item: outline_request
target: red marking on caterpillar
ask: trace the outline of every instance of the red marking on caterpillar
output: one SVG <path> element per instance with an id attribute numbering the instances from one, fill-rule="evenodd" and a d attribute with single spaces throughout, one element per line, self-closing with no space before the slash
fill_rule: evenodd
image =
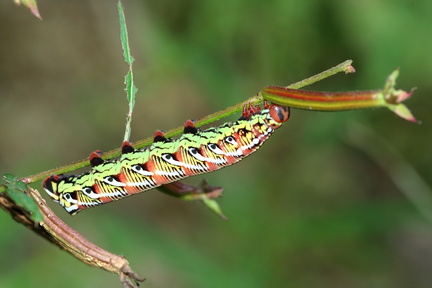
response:
<path id="1" fill-rule="evenodd" d="M 125 141 L 124 143 L 123 141 L 122 148 L 122 154 L 125 154 L 130 153 L 134 151 L 134 149 L 132 145 L 129 141 Z"/>
<path id="2" fill-rule="evenodd" d="M 166 184 L 180 180 L 187 177 L 214 171 L 238 162 L 257 150 L 273 133 L 279 127 L 289 119 L 290 109 L 280 105 L 264 103 L 264 111 L 257 106 L 245 106 L 241 118 L 237 121 L 225 123 L 218 127 L 213 127 L 202 131 L 195 126 L 192 120 L 186 121 L 183 135 L 177 139 L 167 139 L 161 130 L 155 131 L 153 144 L 142 150 L 135 150 L 129 142 L 124 142 L 122 146 L 122 154 L 117 160 L 104 161 L 100 156 L 100 151 L 92 152 L 89 158 L 92 168 L 87 172 L 80 175 L 52 175 L 44 180 L 43 187 L 52 199 L 60 204 L 71 214 L 75 214 L 79 211 L 112 201 Z"/>
<path id="3" fill-rule="evenodd" d="M 193 121 L 191 120 L 187 120 L 184 126 L 184 127 L 183 133 L 187 134 L 185 133 L 197 134 L 199 130 L 195 126 Z"/>
<path id="4" fill-rule="evenodd" d="M 90 165 L 93 167 L 97 166 L 103 163 L 105 161 L 99 156 L 103 153 L 99 150 L 96 151 L 91 153 L 89 157 Z"/>
<path id="5" fill-rule="evenodd" d="M 168 139 L 166 139 L 164 134 L 163 131 L 159 130 L 157 130 L 154 134 L 154 140 L 152 141 L 157 142 L 164 142 Z"/>

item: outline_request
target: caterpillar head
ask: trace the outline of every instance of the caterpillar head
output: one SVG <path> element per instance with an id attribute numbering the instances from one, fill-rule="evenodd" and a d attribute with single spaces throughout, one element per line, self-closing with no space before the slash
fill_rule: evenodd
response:
<path id="1" fill-rule="evenodd" d="M 114 176 L 107 176 L 101 181 L 97 181 L 93 183 L 92 177 L 87 173 L 77 176 L 53 175 L 45 179 L 42 186 L 50 197 L 56 202 L 60 204 L 67 212 L 73 215 L 84 209 L 90 208 L 119 198 L 127 195 L 125 191 L 121 188 L 124 184 L 116 180 Z M 99 189 L 105 192 L 98 192 L 94 189 Z M 100 188 L 95 188 L 96 186 Z"/>
<path id="2" fill-rule="evenodd" d="M 58 175 L 51 175 L 44 180 L 42 186 L 47 193 L 52 199 L 54 201 L 58 203 L 60 198 L 59 194 L 57 192 L 58 188 L 58 184 L 61 180 L 63 178 Z"/>
<path id="3" fill-rule="evenodd" d="M 286 106 L 283 106 L 275 104 L 271 104 L 269 108 L 269 113 L 272 119 L 279 123 L 281 123 L 285 122 L 289 119 L 290 115 L 290 108 Z"/>
<path id="4" fill-rule="evenodd" d="M 53 201 L 58 203 L 69 213 L 73 215 L 79 211 L 77 195 L 76 191 L 68 192 L 58 192 L 60 191 L 64 191 L 63 187 L 69 185 L 67 181 L 68 177 L 63 175 L 52 175 L 44 180 L 42 185 L 47 194 L 51 197 Z"/>

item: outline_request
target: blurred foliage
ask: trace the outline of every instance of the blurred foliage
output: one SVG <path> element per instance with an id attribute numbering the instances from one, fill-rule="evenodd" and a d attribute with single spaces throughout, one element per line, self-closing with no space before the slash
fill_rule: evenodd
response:
<path id="1" fill-rule="evenodd" d="M 414 86 L 418 87 L 408 105 L 423 125 L 416 125 L 399 119 L 385 109 L 336 113 L 316 113 L 293 111 L 291 119 L 259 152 L 237 165 L 205 176 L 190 179 L 189 183 L 199 183 L 203 177 L 211 184 L 225 187 L 224 198 L 219 202 L 230 221 L 222 221 L 203 206 L 170 198 L 153 191 L 84 212 L 73 218 L 49 200 L 48 204 L 71 226 L 105 249 L 126 256 L 135 271 L 149 279 L 141 287 L 395 287 L 429 287 L 431 282 L 432 226 L 425 220 L 366 149 L 376 149 L 373 142 L 362 148 L 352 146 L 347 139 L 356 122 L 385 139 L 431 186 L 432 182 L 430 123 L 432 98 L 426 96 L 432 93 L 431 20 L 432 2 L 427 0 L 339 1 L 259 0 L 183 1 L 149 0 L 124 2 L 138 90 L 131 140 L 144 138 L 158 129 L 169 129 L 190 118 L 198 118 L 249 97 L 267 85 L 287 85 L 324 70 L 347 59 L 354 59 L 355 75 L 338 75 L 313 86 L 312 90 L 337 91 L 381 88 L 386 76 L 398 65 L 401 69 L 398 87 L 407 90 Z M 1 1 L 0 11 L 2 43 L 0 50 L 1 139 L 0 174 L 7 172 L 23 176 L 82 159 L 92 151 L 113 149 L 121 144 L 127 107 L 123 89 L 123 76 L 127 69 L 122 60 L 116 1 L 85 1 L 39 2 L 44 21 L 37 20 L 24 9 L 15 7 L 12 1 Z M 27 287 L 36 284 L 47 287 L 121 287 L 115 275 L 89 268 L 12 221 L 6 213 L 0 213 L 0 254 L 0 287 Z M 418 191 L 414 182 L 411 190 Z"/>

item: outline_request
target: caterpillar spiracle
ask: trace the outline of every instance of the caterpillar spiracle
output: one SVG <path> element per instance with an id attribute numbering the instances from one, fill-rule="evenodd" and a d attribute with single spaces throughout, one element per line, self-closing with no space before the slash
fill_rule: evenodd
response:
<path id="1" fill-rule="evenodd" d="M 239 120 L 204 130 L 197 129 L 191 119 L 186 122 L 182 136 L 177 139 L 167 139 L 161 131 L 156 131 L 153 144 L 144 149 L 134 149 L 129 142 L 124 142 L 122 146 L 122 154 L 118 159 L 106 161 L 102 160 L 97 152 L 93 152 L 89 157 L 92 167 L 89 171 L 79 175 L 52 175 L 44 180 L 43 187 L 50 197 L 64 207 L 66 211 L 73 215 L 82 210 L 113 201 L 191 176 L 211 172 L 236 163 L 257 150 L 273 133 L 279 127 L 289 119 L 290 111 L 289 107 L 265 103 L 262 110 L 257 106 L 245 106 L 242 115 Z"/>

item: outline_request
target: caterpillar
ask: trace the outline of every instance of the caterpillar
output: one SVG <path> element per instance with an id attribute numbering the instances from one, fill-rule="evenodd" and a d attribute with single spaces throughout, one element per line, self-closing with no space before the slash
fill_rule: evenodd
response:
<path id="1" fill-rule="evenodd" d="M 100 152 L 96 151 L 90 154 L 89 160 L 92 167 L 89 171 L 79 175 L 52 175 L 45 179 L 42 185 L 44 189 L 53 200 L 58 203 L 69 213 L 73 215 L 82 210 L 113 201 L 191 176 L 210 172 L 236 163 L 257 150 L 273 133 L 280 126 L 289 119 L 290 113 L 289 107 L 265 103 L 262 110 L 257 106 L 244 106 L 242 115 L 237 121 L 225 123 L 218 127 L 214 127 L 203 130 L 198 129 L 191 120 L 186 121 L 182 136 L 177 139 L 166 138 L 161 130 L 155 131 L 153 144 L 144 149 L 134 149 L 130 142 L 126 141 L 122 144 L 122 154 L 118 159 L 105 161 L 100 156 Z"/>

